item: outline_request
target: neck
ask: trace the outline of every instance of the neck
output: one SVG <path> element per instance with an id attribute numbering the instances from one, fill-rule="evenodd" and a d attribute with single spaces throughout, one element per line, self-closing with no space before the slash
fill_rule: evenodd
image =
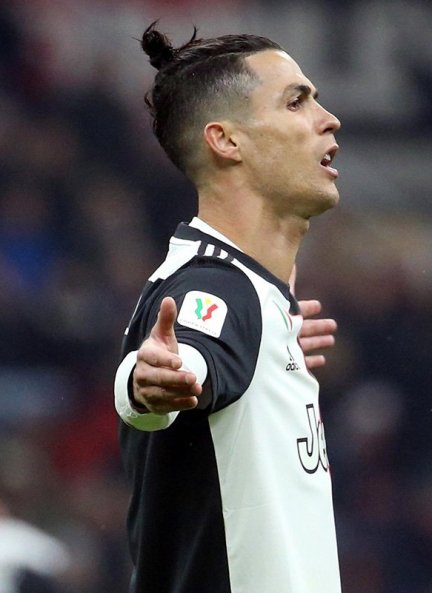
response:
<path id="1" fill-rule="evenodd" d="M 292 213 L 286 213 L 276 212 L 267 201 L 258 196 L 254 196 L 252 192 L 242 192 L 240 187 L 235 190 L 226 188 L 226 192 L 219 184 L 217 191 L 199 191 L 199 209 L 198 216 L 204 221 L 228 238 L 247 254 L 252 257 L 282 281 L 288 283 L 300 244 L 309 227 L 309 221 Z"/>

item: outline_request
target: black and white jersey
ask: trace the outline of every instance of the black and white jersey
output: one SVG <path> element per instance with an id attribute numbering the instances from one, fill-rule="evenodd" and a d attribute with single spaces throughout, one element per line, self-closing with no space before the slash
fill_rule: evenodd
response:
<path id="1" fill-rule="evenodd" d="M 124 356 L 137 349 L 155 323 L 161 300 L 166 296 L 174 297 L 179 311 L 175 329 L 178 341 L 197 350 L 205 361 L 212 397 L 196 409 L 175 414 L 163 430 L 143 431 L 121 422 L 121 448 L 128 477 L 133 491 L 128 520 L 130 544 L 135 566 L 130 593 L 340 593 L 340 586 L 328 458 L 318 400 L 318 382 L 308 371 L 297 337 L 303 320 L 288 287 L 242 251 L 214 236 L 213 229 L 194 219 L 193 225 L 180 224 L 172 240 L 166 260 L 147 282 L 122 344 Z"/>

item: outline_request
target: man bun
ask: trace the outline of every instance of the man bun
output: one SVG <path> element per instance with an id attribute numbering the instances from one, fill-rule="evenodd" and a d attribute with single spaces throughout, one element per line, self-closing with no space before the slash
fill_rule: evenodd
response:
<path id="1" fill-rule="evenodd" d="M 176 55 L 176 51 L 173 47 L 167 36 L 154 29 L 158 21 L 155 21 L 145 30 L 142 37 L 141 44 L 143 51 L 149 56 L 151 65 L 158 70 L 162 69 L 166 65 L 174 61 Z"/>

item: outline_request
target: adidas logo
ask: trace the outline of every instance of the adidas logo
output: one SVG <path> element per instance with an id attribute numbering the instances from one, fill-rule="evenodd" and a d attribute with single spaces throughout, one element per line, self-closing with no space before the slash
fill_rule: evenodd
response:
<path id="1" fill-rule="evenodd" d="M 286 371 L 295 371 L 300 370 L 300 368 L 291 353 L 288 346 L 286 347 L 288 352 L 289 360 L 288 364 L 286 366 Z"/>

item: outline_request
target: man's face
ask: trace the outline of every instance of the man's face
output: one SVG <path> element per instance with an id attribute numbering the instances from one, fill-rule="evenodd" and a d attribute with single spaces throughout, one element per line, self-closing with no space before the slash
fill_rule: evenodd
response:
<path id="1" fill-rule="evenodd" d="M 268 50 L 250 56 L 246 59 L 249 67 L 253 69 L 261 82 L 250 94 L 250 116 L 239 128 L 239 144 L 249 183 L 257 191 L 271 200 L 282 213 L 288 211 L 303 217 L 319 214 L 337 203 L 339 196 L 335 183 L 338 173 L 331 165 L 331 160 L 337 149 L 334 134 L 340 127 L 339 120 L 323 108 L 316 100 L 316 89 L 304 75 L 295 61 L 283 51 Z"/>

